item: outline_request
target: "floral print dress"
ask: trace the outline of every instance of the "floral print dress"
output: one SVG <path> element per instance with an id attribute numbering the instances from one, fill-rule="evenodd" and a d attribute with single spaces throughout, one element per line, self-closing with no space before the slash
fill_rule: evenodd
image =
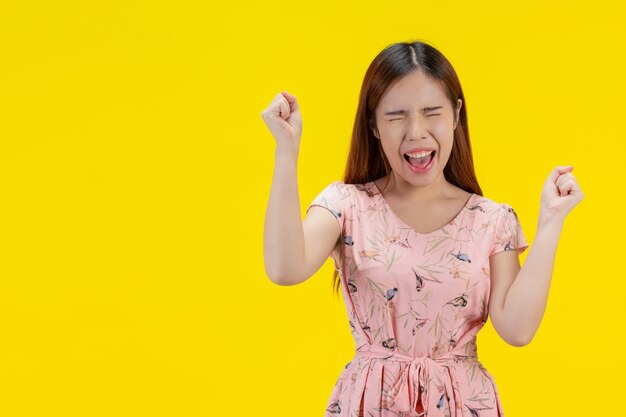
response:
<path id="1" fill-rule="evenodd" d="M 317 205 L 328 209 L 339 222 L 343 244 L 330 255 L 341 278 L 341 286 L 351 333 L 355 342 L 355 356 L 342 370 L 334 386 L 324 417 L 388 417 L 395 416 L 496 417 L 504 415 L 494 378 L 481 364 L 477 356 L 476 335 L 487 321 L 490 290 L 489 256 L 505 250 L 517 250 L 520 254 L 528 247 L 517 216 L 512 207 L 505 203 L 499 203 L 473 193 L 464 207 L 451 222 L 430 233 L 418 233 L 395 216 L 375 183 L 351 184 L 335 181 L 326 187 L 309 206 Z"/>

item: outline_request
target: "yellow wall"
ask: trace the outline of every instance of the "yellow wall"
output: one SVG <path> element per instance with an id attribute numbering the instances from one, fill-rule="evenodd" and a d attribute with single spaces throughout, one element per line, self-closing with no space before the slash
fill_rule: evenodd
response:
<path id="1" fill-rule="evenodd" d="M 298 171 L 302 212 L 320 190 L 343 173 L 359 89 L 368 64 L 381 49 L 393 42 L 420 39 L 430 42 L 451 60 L 463 84 L 478 178 L 486 197 L 515 206 L 530 244 L 534 238 L 542 184 L 553 166 L 571 164 L 586 199 L 568 215 L 558 249 L 548 307 L 540 330 L 530 345 L 517 349 L 500 340 L 489 322 L 479 335 L 479 357 L 496 379 L 507 417 L 614 415 L 621 409 L 621 378 L 624 373 L 624 273 L 621 265 L 624 228 L 623 168 L 626 149 L 623 124 L 625 13 L 619 2 L 455 2 L 259 2 L 181 2 L 112 0 L 95 2 L 1 2 L 0 16 L 0 416 L 322 416 L 334 382 L 354 350 L 343 305 L 331 293 L 332 260 L 302 286 L 279 287 L 266 278 L 263 262 L 263 224 L 273 169 L 274 141 L 259 114 L 282 88 L 298 96 L 304 123 Z"/>

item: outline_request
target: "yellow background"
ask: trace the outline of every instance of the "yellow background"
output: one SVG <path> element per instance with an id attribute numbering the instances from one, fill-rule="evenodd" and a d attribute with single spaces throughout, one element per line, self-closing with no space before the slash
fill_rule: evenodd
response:
<path id="1" fill-rule="evenodd" d="M 334 382 L 354 351 L 343 303 L 331 294 L 332 260 L 302 286 L 278 287 L 266 277 L 263 262 L 263 225 L 272 176 L 275 141 L 259 115 L 282 88 L 298 96 L 304 121 L 298 176 L 302 212 L 325 186 L 343 174 L 359 90 L 366 68 L 379 51 L 392 42 L 420 39 L 435 45 L 453 63 L 463 86 L 478 179 L 487 197 L 514 206 L 532 246 L 543 182 L 553 166 L 570 164 L 586 198 L 568 215 L 559 245 L 547 311 L 534 341 L 521 349 L 501 341 L 489 322 L 479 334 L 479 358 L 495 378 L 507 417 L 615 415 L 623 411 L 624 337 L 624 157 L 626 149 L 623 124 L 625 13 L 619 2 L 476 2 L 368 1 L 266 2 L 140 1 L 2 1 L 0 15 L 0 416 L 322 416 Z"/>

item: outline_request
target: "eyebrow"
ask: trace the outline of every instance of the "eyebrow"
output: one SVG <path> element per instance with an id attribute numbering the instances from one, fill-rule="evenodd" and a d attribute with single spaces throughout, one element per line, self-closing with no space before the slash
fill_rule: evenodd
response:
<path id="1" fill-rule="evenodd" d="M 396 115 L 405 115 L 409 112 L 405 110 L 395 110 L 393 111 L 383 113 L 387 116 Z M 440 109 L 442 108 L 442 106 L 439 106 L 435 107 L 426 107 L 422 108 L 422 111 L 430 111 Z"/>

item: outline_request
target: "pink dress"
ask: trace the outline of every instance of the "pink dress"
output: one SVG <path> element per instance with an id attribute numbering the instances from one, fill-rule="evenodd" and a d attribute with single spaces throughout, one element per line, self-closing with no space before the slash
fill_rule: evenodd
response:
<path id="1" fill-rule="evenodd" d="M 494 378 L 482 365 L 477 356 L 476 335 L 487 321 L 490 290 L 489 256 L 505 250 L 517 250 L 521 254 L 528 246 L 515 211 L 506 203 L 498 203 L 473 193 L 464 207 L 450 223 L 430 233 L 418 233 L 394 215 L 375 183 L 351 184 L 335 181 L 326 187 L 309 206 L 318 205 L 331 211 L 341 226 L 343 245 L 330 255 L 340 275 L 343 297 L 355 346 L 355 356 L 342 370 L 334 386 L 324 417 L 388 417 L 393 416 L 500 417 L 504 415 Z"/>

